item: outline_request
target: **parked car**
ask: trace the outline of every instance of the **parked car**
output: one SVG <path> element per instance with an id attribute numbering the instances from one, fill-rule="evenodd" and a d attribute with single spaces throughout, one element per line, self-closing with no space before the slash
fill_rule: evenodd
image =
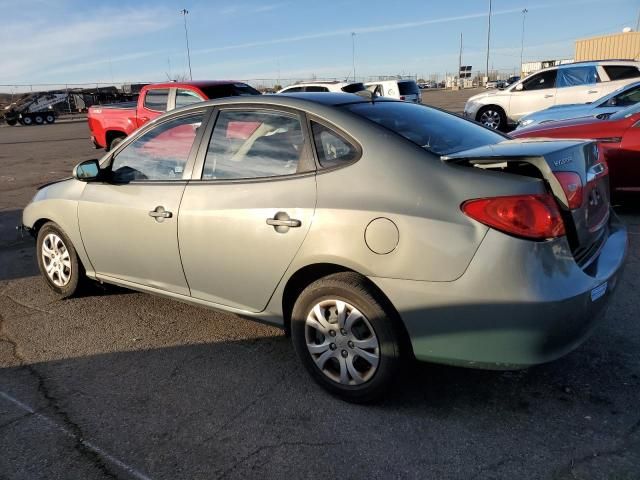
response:
<path id="1" fill-rule="evenodd" d="M 504 88 L 505 88 L 511 85 L 520 80 L 521 77 L 519 76 L 514 76 L 516 75 L 509 77 L 504 83 Z"/>
<path id="2" fill-rule="evenodd" d="M 166 114 L 144 125 L 101 159 L 85 161 L 75 166 L 73 177 L 42 187 L 23 211 L 22 226 L 36 237 L 38 266 L 48 286 L 61 297 L 72 296 L 91 279 L 235 313 L 290 330 L 296 353 L 313 378 L 329 391 L 351 401 L 368 401 L 386 392 L 402 365 L 402 357 L 478 368 L 511 369 L 553 360 L 576 348 L 590 333 L 608 304 L 626 254 L 628 234 L 609 207 L 607 178 L 593 142 L 514 140 L 444 111 L 409 103 L 342 93 L 303 94 L 229 98 L 195 104 Z"/>
<path id="3" fill-rule="evenodd" d="M 533 126 L 542 123 L 592 116 L 602 119 L 606 118 L 612 114 L 636 104 L 640 101 L 640 82 L 634 82 L 619 89 L 591 103 L 583 104 L 579 104 L 557 105 L 522 117 L 517 126 L 517 129 Z"/>
<path id="4" fill-rule="evenodd" d="M 235 81 L 194 81 L 192 82 L 173 82 L 154 84 L 143 87 L 136 102 L 94 106 L 88 109 L 88 124 L 91 134 L 91 140 L 96 148 L 104 148 L 108 151 L 113 148 L 132 132 L 149 121 L 168 111 L 205 100 L 231 96 L 260 95 L 259 91 L 244 83 Z"/>
<path id="5" fill-rule="evenodd" d="M 491 80 L 486 83 L 485 88 L 488 89 L 504 88 L 506 84 L 505 81 L 501 80 Z"/>
<path id="6" fill-rule="evenodd" d="M 640 77 L 640 62 L 608 60 L 572 63 L 551 67 L 530 75 L 503 90 L 487 92 L 473 96 L 466 103 L 463 114 L 468 118 L 473 119 L 492 129 L 505 130 L 517 123 L 525 115 L 556 105 L 586 103 L 605 95 L 631 82 Z"/>
<path id="7" fill-rule="evenodd" d="M 592 139 L 598 142 L 608 166 L 610 181 L 610 187 L 616 199 L 633 194 L 640 193 L 640 166 L 637 161 L 640 154 L 640 130 L 638 126 L 640 119 L 640 102 L 605 118 L 587 117 L 539 124 L 531 127 L 516 130 L 512 135 L 517 138 L 545 137 L 549 138 Z"/>
<path id="8" fill-rule="evenodd" d="M 290 86 L 284 88 L 277 92 L 279 94 L 284 93 L 317 92 L 339 92 L 356 93 L 366 89 L 362 82 L 350 82 L 328 81 L 321 81 L 319 82 L 303 82 Z"/>
<path id="9" fill-rule="evenodd" d="M 403 101 L 417 103 L 421 103 L 421 94 L 416 82 L 413 80 L 385 80 L 383 81 L 371 82 L 365 83 L 365 87 L 374 94 L 379 97 L 386 97 Z"/>

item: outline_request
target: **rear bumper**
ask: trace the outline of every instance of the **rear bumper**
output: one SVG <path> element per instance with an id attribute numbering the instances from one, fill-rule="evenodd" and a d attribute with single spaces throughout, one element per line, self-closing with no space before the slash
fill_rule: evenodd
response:
<path id="1" fill-rule="evenodd" d="M 425 282 L 371 277 L 389 298 L 399 312 L 411 340 L 415 357 L 420 360 L 472 367 L 494 369 L 515 369 L 551 361 L 572 351 L 588 337 L 603 316 L 620 277 L 627 250 L 627 230 L 613 214 L 608 239 L 586 272 L 576 266 L 565 238 L 539 243 L 513 238 L 496 231 L 490 230 L 464 275 L 454 282 Z"/>

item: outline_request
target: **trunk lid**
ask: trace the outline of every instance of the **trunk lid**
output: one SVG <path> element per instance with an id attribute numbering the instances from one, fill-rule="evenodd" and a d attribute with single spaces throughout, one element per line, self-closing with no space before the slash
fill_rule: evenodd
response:
<path id="1" fill-rule="evenodd" d="M 588 264 L 605 239 L 610 211 L 608 169 L 596 142 L 576 140 L 560 140 L 523 139 L 507 141 L 460 152 L 442 157 L 442 161 L 490 170 L 541 178 L 546 182 L 548 189 L 554 196 L 562 213 L 568 239 L 577 262 L 582 265 Z M 556 175 L 563 172 L 574 173 L 579 177 L 582 191 L 577 183 L 562 181 L 563 175 Z M 582 193 L 580 198 L 571 206 L 570 196 Z"/>

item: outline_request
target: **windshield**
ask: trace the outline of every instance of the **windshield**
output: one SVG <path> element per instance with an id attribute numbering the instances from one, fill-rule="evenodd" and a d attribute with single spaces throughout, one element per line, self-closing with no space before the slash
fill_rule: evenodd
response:
<path id="1" fill-rule="evenodd" d="M 637 103 L 615 113 L 608 117 L 608 119 L 613 120 L 618 120 L 630 117 L 632 115 L 640 112 L 640 103 Z"/>
<path id="2" fill-rule="evenodd" d="M 351 112 L 368 119 L 393 131 L 422 147 L 438 155 L 446 155 L 456 152 L 504 141 L 505 137 L 500 134 L 485 128 L 477 124 L 448 113 L 428 107 L 404 102 L 376 102 L 372 103 L 360 103 L 345 105 Z"/>

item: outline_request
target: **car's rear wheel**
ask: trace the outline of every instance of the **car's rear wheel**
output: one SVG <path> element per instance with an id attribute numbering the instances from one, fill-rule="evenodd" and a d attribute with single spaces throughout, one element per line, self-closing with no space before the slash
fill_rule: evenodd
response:
<path id="1" fill-rule="evenodd" d="M 48 286 L 57 294 L 63 298 L 73 296 L 86 282 L 85 271 L 69 238 L 58 225 L 52 222 L 48 222 L 40 228 L 37 238 L 38 266 Z"/>
<path id="2" fill-rule="evenodd" d="M 377 399 L 387 390 L 399 367 L 401 351 L 401 338 L 395 313 L 362 276 L 352 273 L 338 273 L 321 279 L 308 286 L 299 296 L 292 311 L 291 328 L 292 338 L 297 354 L 313 378 L 328 391 L 346 400 L 356 402 L 367 402 Z"/>
<path id="3" fill-rule="evenodd" d="M 477 115 L 477 120 L 483 125 L 488 128 L 495 130 L 502 130 L 506 128 L 506 116 L 504 112 L 500 107 L 494 106 L 488 106 L 481 108 Z"/>

